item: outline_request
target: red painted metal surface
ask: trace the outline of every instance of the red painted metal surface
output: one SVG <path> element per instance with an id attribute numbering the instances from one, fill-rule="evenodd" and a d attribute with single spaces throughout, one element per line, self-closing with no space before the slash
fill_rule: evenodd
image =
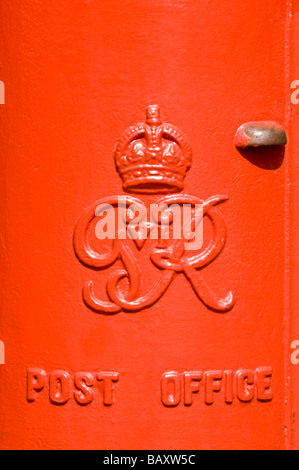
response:
<path id="1" fill-rule="evenodd" d="M 295 129 L 298 110 L 294 109 L 295 120 L 290 122 L 289 85 L 298 71 L 293 56 L 297 52 L 298 11 L 291 3 L 278 0 L 200 0 L 131 0 L 69 1 L 2 0 L 0 6 L 1 35 L 0 40 L 0 80 L 5 83 L 6 103 L 0 107 L 1 183 L 1 304 L 0 337 L 6 348 L 5 365 L 0 365 L 0 449 L 165 449 L 282 449 L 299 446 L 296 428 L 297 395 L 294 386 L 298 381 L 296 366 L 290 364 L 290 343 L 298 334 L 295 316 L 297 257 L 291 232 L 298 194 L 290 193 L 289 184 L 296 171 L 297 140 Z M 208 201 L 204 243 L 212 239 L 219 252 L 200 272 L 181 262 L 184 253 L 178 245 L 168 257 L 162 251 L 153 254 L 148 243 L 122 250 L 109 266 L 91 265 L 84 237 L 89 208 L 136 188 L 136 181 L 140 182 L 138 199 L 146 205 L 160 197 L 174 197 L 173 201 Z M 164 117 L 130 147 L 126 159 L 154 157 L 188 155 L 189 141 L 192 148 L 192 168 L 185 166 L 184 190 L 181 176 L 159 197 L 162 188 L 151 181 L 147 192 L 137 173 L 128 181 L 121 160 L 116 172 L 114 160 L 115 144 L 129 127 L 144 120 L 144 109 L 157 102 Z M 290 150 L 284 154 L 284 148 L 238 150 L 233 143 L 236 132 L 244 122 L 275 121 L 290 131 Z M 161 274 L 170 281 L 166 289 L 143 308 L 134 308 L 133 302 L 155 286 Z M 86 300 L 91 291 L 81 289 L 92 281 L 95 296 L 106 301 L 114 311 L 102 313 Z M 203 300 L 211 288 L 219 301 L 232 292 L 235 300 L 219 314 L 216 304 Z M 174 124 L 161 142 L 155 133 L 163 121 Z M 111 248 L 109 241 L 103 248 L 105 257 Z M 163 183 L 171 181 L 171 172 L 166 174 Z"/>

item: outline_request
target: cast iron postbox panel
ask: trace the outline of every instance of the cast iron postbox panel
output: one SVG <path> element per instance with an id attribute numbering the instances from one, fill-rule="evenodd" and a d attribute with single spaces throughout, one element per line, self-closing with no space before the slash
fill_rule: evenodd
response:
<path id="1" fill-rule="evenodd" d="M 289 165 L 284 131 L 289 117 L 289 96 L 286 91 L 290 70 L 289 4 L 279 0 L 217 0 L 67 1 L 46 2 L 1 0 L 0 14 L 3 33 L 0 40 L 1 62 L 0 79 L 6 84 L 6 104 L 1 107 L 1 310 L 0 337 L 5 345 L 5 365 L 0 365 L 0 448 L 85 449 L 283 449 L 290 446 L 289 316 L 288 238 L 287 234 Z M 180 239 L 177 243 L 138 240 L 102 241 L 93 239 L 98 204 L 113 204 L 119 195 L 144 207 L 154 203 L 204 204 L 203 249 L 186 253 Z"/>

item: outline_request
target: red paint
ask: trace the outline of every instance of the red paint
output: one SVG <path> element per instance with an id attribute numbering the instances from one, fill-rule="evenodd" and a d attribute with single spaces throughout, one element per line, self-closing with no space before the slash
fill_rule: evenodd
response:
<path id="1" fill-rule="evenodd" d="M 181 191 L 184 187 L 184 179 L 187 171 L 190 169 L 192 160 L 192 151 L 190 143 L 184 134 L 176 127 L 164 121 L 161 115 L 161 111 L 159 105 L 149 105 L 146 110 L 146 121 L 128 128 L 118 143 L 115 154 L 115 161 L 116 167 L 123 181 L 123 189 L 129 192 L 150 194 L 154 193 L 177 192 Z"/>
<path id="2" fill-rule="evenodd" d="M 290 364 L 290 340 L 299 339 L 295 315 L 297 300 L 297 230 L 290 236 L 297 205 L 296 156 L 298 150 L 297 107 L 293 106 L 294 121 L 289 125 L 290 82 L 299 78 L 299 70 L 294 58 L 298 44 L 298 7 L 290 8 L 292 2 L 248 0 L 162 0 L 119 0 L 39 2 L 32 0 L 1 0 L 0 79 L 5 83 L 6 104 L 0 106 L 1 170 L 0 174 L 1 202 L 1 305 L 0 338 L 5 344 L 6 365 L 0 365 L 0 449 L 178 449 L 281 449 L 298 447 L 297 423 L 298 369 Z M 227 195 L 229 199 L 217 208 L 227 230 L 226 248 L 202 272 L 205 282 L 223 299 L 230 290 L 238 301 L 233 308 L 222 315 L 210 309 L 194 293 L 204 285 L 192 274 L 176 274 L 167 291 L 152 305 L 133 314 L 118 308 L 118 314 L 97 315 L 82 300 L 82 287 L 91 280 L 99 297 L 106 298 L 106 281 L 116 268 L 98 269 L 80 263 L 73 250 L 73 231 L 82 214 L 98 200 L 125 193 L 114 163 L 115 144 L 128 127 L 143 120 L 145 107 L 158 102 L 164 115 L 188 137 L 193 151 L 192 166 L 184 182 L 184 194 L 206 201 L 215 195 Z M 290 149 L 283 159 L 268 150 L 266 166 L 261 152 L 246 160 L 234 146 L 234 137 L 241 124 L 254 121 L 274 121 L 290 129 Z M 140 251 L 135 247 L 141 269 L 141 289 L 153 285 L 162 269 L 150 263 L 146 243 Z M 157 195 L 141 195 L 141 199 L 151 203 Z M 213 226 L 208 221 L 207 239 L 211 239 Z M 125 278 L 116 298 L 127 288 Z M 289 181 L 295 182 L 290 195 Z"/>
<path id="3" fill-rule="evenodd" d="M 289 189 L 286 193 L 285 205 L 287 250 L 286 255 L 286 263 L 289 268 L 286 277 L 286 283 L 287 283 L 285 308 L 286 312 L 285 319 L 285 326 L 288 332 L 285 336 L 288 348 L 286 352 L 287 380 L 287 415 L 289 419 L 288 428 L 289 447 L 293 449 L 299 449 L 299 422 L 298 418 L 299 406 L 299 365 L 292 364 L 290 360 L 290 355 L 292 351 L 290 348 L 291 344 L 299 339 L 299 319 L 298 315 L 299 295 L 299 260 L 297 247 L 299 239 L 299 223 L 297 214 L 299 209 L 299 181 L 298 177 L 299 165 L 298 153 L 299 149 L 298 129 L 299 123 L 299 107 L 288 102 L 287 114 L 290 145 L 289 146 L 289 161 L 286 173 L 286 179 L 290 183 Z M 292 2 L 291 18 L 288 23 L 288 30 L 289 54 L 287 58 L 287 64 L 288 70 L 287 79 L 287 84 L 288 90 L 293 80 L 299 76 L 299 66 L 297 58 L 299 53 L 299 6 L 297 2 Z"/>

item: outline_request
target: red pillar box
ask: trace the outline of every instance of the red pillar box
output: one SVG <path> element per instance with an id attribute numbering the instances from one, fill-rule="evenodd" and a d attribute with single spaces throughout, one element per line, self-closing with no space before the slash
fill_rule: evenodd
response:
<path id="1" fill-rule="evenodd" d="M 141 0 L 57 1 L 1 0 L 0 75 L 3 93 L 0 111 L 1 173 L 1 263 L 0 374 L 0 449 L 284 449 L 296 446 L 296 400 L 289 377 L 296 380 L 297 368 L 290 362 L 290 343 L 297 338 L 294 324 L 295 300 L 290 288 L 294 274 L 290 249 L 290 186 L 296 143 L 291 137 L 289 155 L 285 152 L 290 116 L 290 84 L 291 76 L 296 34 L 291 31 L 291 16 L 296 14 L 285 1 L 232 0 Z M 196 247 L 186 231 L 184 208 L 191 214 L 189 234 L 200 233 Z M 176 219 L 168 208 L 174 204 L 182 222 L 178 236 L 174 235 Z M 163 224 L 162 211 L 169 215 L 169 232 Z M 165 208 L 155 213 L 156 206 Z"/>

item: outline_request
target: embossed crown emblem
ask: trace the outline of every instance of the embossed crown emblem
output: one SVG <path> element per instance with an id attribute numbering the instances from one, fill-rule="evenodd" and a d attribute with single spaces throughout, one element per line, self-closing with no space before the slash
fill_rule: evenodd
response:
<path id="1" fill-rule="evenodd" d="M 155 193 L 176 192 L 181 191 L 184 187 L 184 179 L 187 172 L 191 166 L 192 156 L 192 151 L 191 146 L 186 136 L 176 127 L 171 124 L 164 122 L 161 116 L 159 105 L 149 105 L 146 110 L 146 122 L 137 124 L 128 128 L 120 139 L 116 148 L 115 157 L 116 167 L 123 181 L 123 189 L 129 192 L 142 193 Z"/>
<path id="2" fill-rule="evenodd" d="M 115 159 L 116 167 L 123 181 L 123 189 L 129 192 L 148 193 L 177 193 L 158 196 L 155 202 L 143 201 L 134 195 L 111 196 L 98 200 L 84 212 L 77 224 L 74 233 L 74 250 L 79 260 L 95 272 L 110 268 L 115 265 L 114 271 L 107 275 L 106 286 L 106 299 L 98 298 L 93 280 L 85 283 L 82 292 L 83 299 L 86 305 L 95 312 L 103 314 L 113 314 L 121 312 L 135 312 L 151 307 L 165 294 L 175 277 L 184 274 L 197 296 L 207 308 L 222 313 L 227 312 L 233 308 L 236 300 L 230 290 L 227 295 L 218 297 L 208 285 L 199 271 L 212 263 L 221 253 L 226 243 L 226 225 L 223 217 L 216 207 L 228 199 L 225 195 L 215 195 L 205 200 L 186 194 L 176 194 L 184 188 L 184 178 L 191 165 L 192 157 L 191 146 L 182 132 L 174 126 L 163 121 L 160 114 L 160 108 L 156 105 L 150 105 L 146 112 L 146 122 L 129 127 L 120 140 L 116 148 Z M 139 254 L 148 238 L 154 243 L 149 246 L 150 253 L 146 270 L 141 269 Z M 212 226 L 211 237 L 196 236 L 202 230 L 204 220 Z M 147 269 L 156 268 L 156 275 L 153 282 L 147 279 Z M 111 247 L 102 249 L 101 240 L 111 240 Z M 200 242 L 190 248 L 194 241 Z M 185 217 L 188 208 L 190 217 Z M 166 219 L 161 215 L 166 211 Z"/>

